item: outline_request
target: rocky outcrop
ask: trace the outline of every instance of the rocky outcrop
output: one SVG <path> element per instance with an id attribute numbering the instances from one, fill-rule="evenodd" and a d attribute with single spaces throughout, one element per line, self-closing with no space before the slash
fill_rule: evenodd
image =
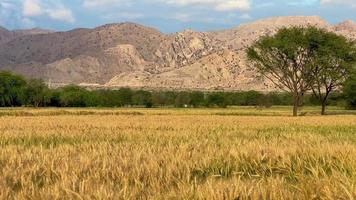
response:
<path id="1" fill-rule="evenodd" d="M 333 27 L 333 30 L 337 33 L 343 35 L 348 38 L 352 39 L 356 39 L 356 23 L 351 20 L 347 20 Z"/>

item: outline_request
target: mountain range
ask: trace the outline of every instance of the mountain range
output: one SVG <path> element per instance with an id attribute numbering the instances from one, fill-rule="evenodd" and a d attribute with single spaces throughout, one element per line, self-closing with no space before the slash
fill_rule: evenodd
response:
<path id="1" fill-rule="evenodd" d="M 74 84 L 96 88 L 114 88 L 125 87 L 151 89 L 186 90 L 249 90 L 270 91 L 275 89 L 271 83 L 263 79 L 252 69 L 247 66 L 245 50 L 261 36 L 274 34 L 277 30 L 283 27 L 300 26 L 307 26 L 311 25 L 333 31 L 350 39 L 356 39 L 356 23 L 349 20 L 336 25 L 331 24 L 317 16 L 295 16 L 291 17 L 277 17 L 265 19 L 246 24 L 227 30 L 204 32 L 190 30 L 169 34 L 163 33 L 156 29 L 133 23 L 127 23 L 109 24 L 91 29 L 82 28 L 64 32 L 57 32 L 49 30 L 37 29 L 10 31 L 0 26 L 0 70 L 7 70 L 16 72 L 32 78 L 41 78 L 52 87 Z"/>

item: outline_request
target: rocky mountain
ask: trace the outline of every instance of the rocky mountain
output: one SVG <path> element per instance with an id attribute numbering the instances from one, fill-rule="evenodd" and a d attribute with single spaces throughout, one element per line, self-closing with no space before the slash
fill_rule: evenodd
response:
<path id="1" fill-rule="evenodd" d="M 111 88 L 124 87 L 159 89 L 188 89 L 211 90 L 272 90 L 276 89 L 267 81 L 262 79 L 251 69 L 246 66 L 245 49 L 260 37 L 267 34 L 274 34 L 279 28 L 293 26 L 304 26 L 313 25 L 341 34 L 351 39 L 356 39 L 356 26 L 354 22 L 347 21 L 334 26 L 317 16 L 299 17 L 279 17 L 266 19 L 243 25 L 227 30 L 208 32 L 200 32 L 189 30 L 172 34 L 165 34 L 155 29 L 132 23 L 109 24 L 93 29 L 77 29 L 66 32 L 54 32 L 38 29 L 18 31 L 9 31 L 0 27 L 0 70 L 9 70 L 24 74 L 29 77 L 42 78 L 52 86 L 60 86 L 68 84 L 77 84 L 86 86 Z"/>

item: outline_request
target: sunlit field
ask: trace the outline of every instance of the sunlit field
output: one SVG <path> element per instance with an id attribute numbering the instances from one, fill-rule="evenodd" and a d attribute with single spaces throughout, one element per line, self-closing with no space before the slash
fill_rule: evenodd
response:
<path id="1" fill-rule="evenodd" d="M 236 107 L 225 109 L 143 109 L 135 108 L 113 109 L 0 109 L 0 199 L 309 199 L 356 199 L 356 112 L 332 108 L 328 109 L 329 116 L 319 116 L 319 108 L 304 108 L 302 116 L 297 118 L 291 117 L 291 107 L 277 107 L 269 109 L 247 108 Z"/>

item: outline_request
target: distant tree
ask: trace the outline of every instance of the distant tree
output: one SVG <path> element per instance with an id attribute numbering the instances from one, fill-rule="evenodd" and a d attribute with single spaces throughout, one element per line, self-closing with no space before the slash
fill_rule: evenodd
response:
<path id="1" fill-rule="evenodd" d="M 154 105 L 162 106 L 173 105 L 174 105 L 176 96 L 176 93 L 170 91 L 166 92 L 162 91 L 155 91 L 154 93 L 153 91 L 152 100 Z"/>
<path id="2" fill-rule="evenodd" d="M 61 106 L 66 107 L 85 107 L 87 106 L 86 102 L 87 94 L 87 90 L 78 86 L 70 85 L 72 86 L 67 86 L 61 89 L 60 94 L 60 100 Z"/>
<path id="3" fill-rule="evenodd" d="M 48 101 L 47 106 L 55 107 L 59 107 L 63 106 L 61 104 L 61 100 L 60 98 L 61 94 L 61 90 L 59 89 L 50 89 L 48 93 L 47 94 Z"/>
<path id="4" fill-rule="evenodd" d="M 132 105 L 132 101 L 133 91 L 129 88 L 122 88 L 117 91 L 117 98 L 119 99 L 117 99 L 120 105 L 121 106 L 125 106 Z"/>
<path id="5" fill-rule="evenodd" d="M 168 92 L 164 92 L 165 100 L 166 101 L 165 104 L 168 105 L 173 105 L 175 104 L 175 100 L 178 94 L 176 92 L 170 91 L 166 91 Z"/>
<path id="6" fill-rule="evenodd" d="M 26 103 L 35 107 L 46 106 L 46 104 L 50 102 L 49 89 L 45 83 L 41 80 L 37 79 L 32 79 L 27 82 L 26 91 L 25 89 L 26 97 Z"/>
<path id="7" fill-rule="evenodd" d="M 258 106 L 261 108 L 271 108 L 274 104 L 274 100 L 272 95 L 268 94 L 261 94 L 263 95 L 259 97 L 258 102 Z"/>
<path id="8" fill-rule="evenodd" d="M 190 93 L 189 98 L 190 100 L 189 105 L 191 105 L 196 108 L 200 106 L 204 105 L 205 101 L 205 96 L 203 92 L 195 91 Z"/>
<path id="9" fill-rule="evenodd" d="M 132 103 L 135 105 L 143 105 L 147 108 L 151 108 L 153 106 L 152 99 L 152 94 L 150 92 L 141 90 L 139 90 L 135 92 L 132 97 Z"/>
<path id="10" fill-rule="evenodd" d="M 160 92 L 156 91 L 154 93 L 153 91 L 152 97 L 152 101 L 155 106 L 160 106 L 162 107 L 166 105 L 166 97 L 164 92 Z"/>
<path id="11" fill-rule="evenodd" d="M 101 106 L 108 107 L 116 107 L 121 106 L 121 101 L 118 95 L 117 91 L 111 90 L 101 90 L 97 91 L 98 94 L 101 98 Z"/>
<path id="12" fill-rule="evenodd" d="M 179 92 L 176 97 L 175 100 L 175 107 L 179 107 L 181 108 L 187 105 L 187 106 L 190 105 L 190 96 L 189 92 Z"/>
<path id="13" fill-rule="evenodd" d="M 290 105 L 290 103 L 285 101 L 285 99 L 288 94 L 285 93 L 271 92 L 267 94 L 266 95 L 268 99 L 271 103 L 273 105 Z"/>
<path id="14" fill-rule="evenodd" d="M 258 106 L 263 104 L 264 99 L 264 95 L 262 93 L 255 91 L 249 91 L 245 93 L 245 105 L 252 106 Z"/>
<path id="15" fill-rule="evenodd" d="M 313 41 L 314 48 L 316 49 L 316 53 L 314 61 L 313 73 L 313 77 L 315 78 L 314 86 L 312 87 L 312 91 L 319 101 L 322 107 L 321 112 L 322 116 L 326 114 L 326 108 L 330 94 L 336 89 L 340 88 L 345 82 L 349 77 L 351 68 L 356 62 L 356 48 L 355 43 L 349 41 L 344 37 L 331 32 L 327 32 L 322 30 L 318 30 L 315 34 Z"/>
<path id="16" fill-rule="evenodd" d="M 250 66 L 253 67 L 266 78 L 272 82 L 279 88 L 292 94 L 293 96 L 293 116 L 298 116 L 298 109 L 303 99 L 304 94 L 312 89 L 314 81 L 313 70 L 311 63 L 315 55 L 315 48 L 314 43 L 315 35 L 322 30 L 312 27 L 305 28 L 299 27 L 293 27 L 291 28 L 282 28 L 273 36 L 265 36 L 251 46 L 247 51 Z"/>
<path id="17" fill-rule="evenodd" d="M 85 106 L 88 107 L 97 107 L 102 106 L 102 99 L 98 92 L 96 91 L 87 91 L 85 95 Z"/>
<path id="18" fill-rule="evenodd" d="M 228 104 L 227 103 L 227 102 L 223 93 L 210 93 L 212 94 L 208 94 L 207 102 L 208 106 L 217 106 L 221 108 L 226 108 Z"/>
<path id="19" fill-rule="evenodd" d="M 26 82 L 25 80 L 22 76 L 14 74 L 10 72 L 0 72 L 0 106 L 4 107 L 11 106 L 20 106 L 24 103 L 25 95 Z"/>

